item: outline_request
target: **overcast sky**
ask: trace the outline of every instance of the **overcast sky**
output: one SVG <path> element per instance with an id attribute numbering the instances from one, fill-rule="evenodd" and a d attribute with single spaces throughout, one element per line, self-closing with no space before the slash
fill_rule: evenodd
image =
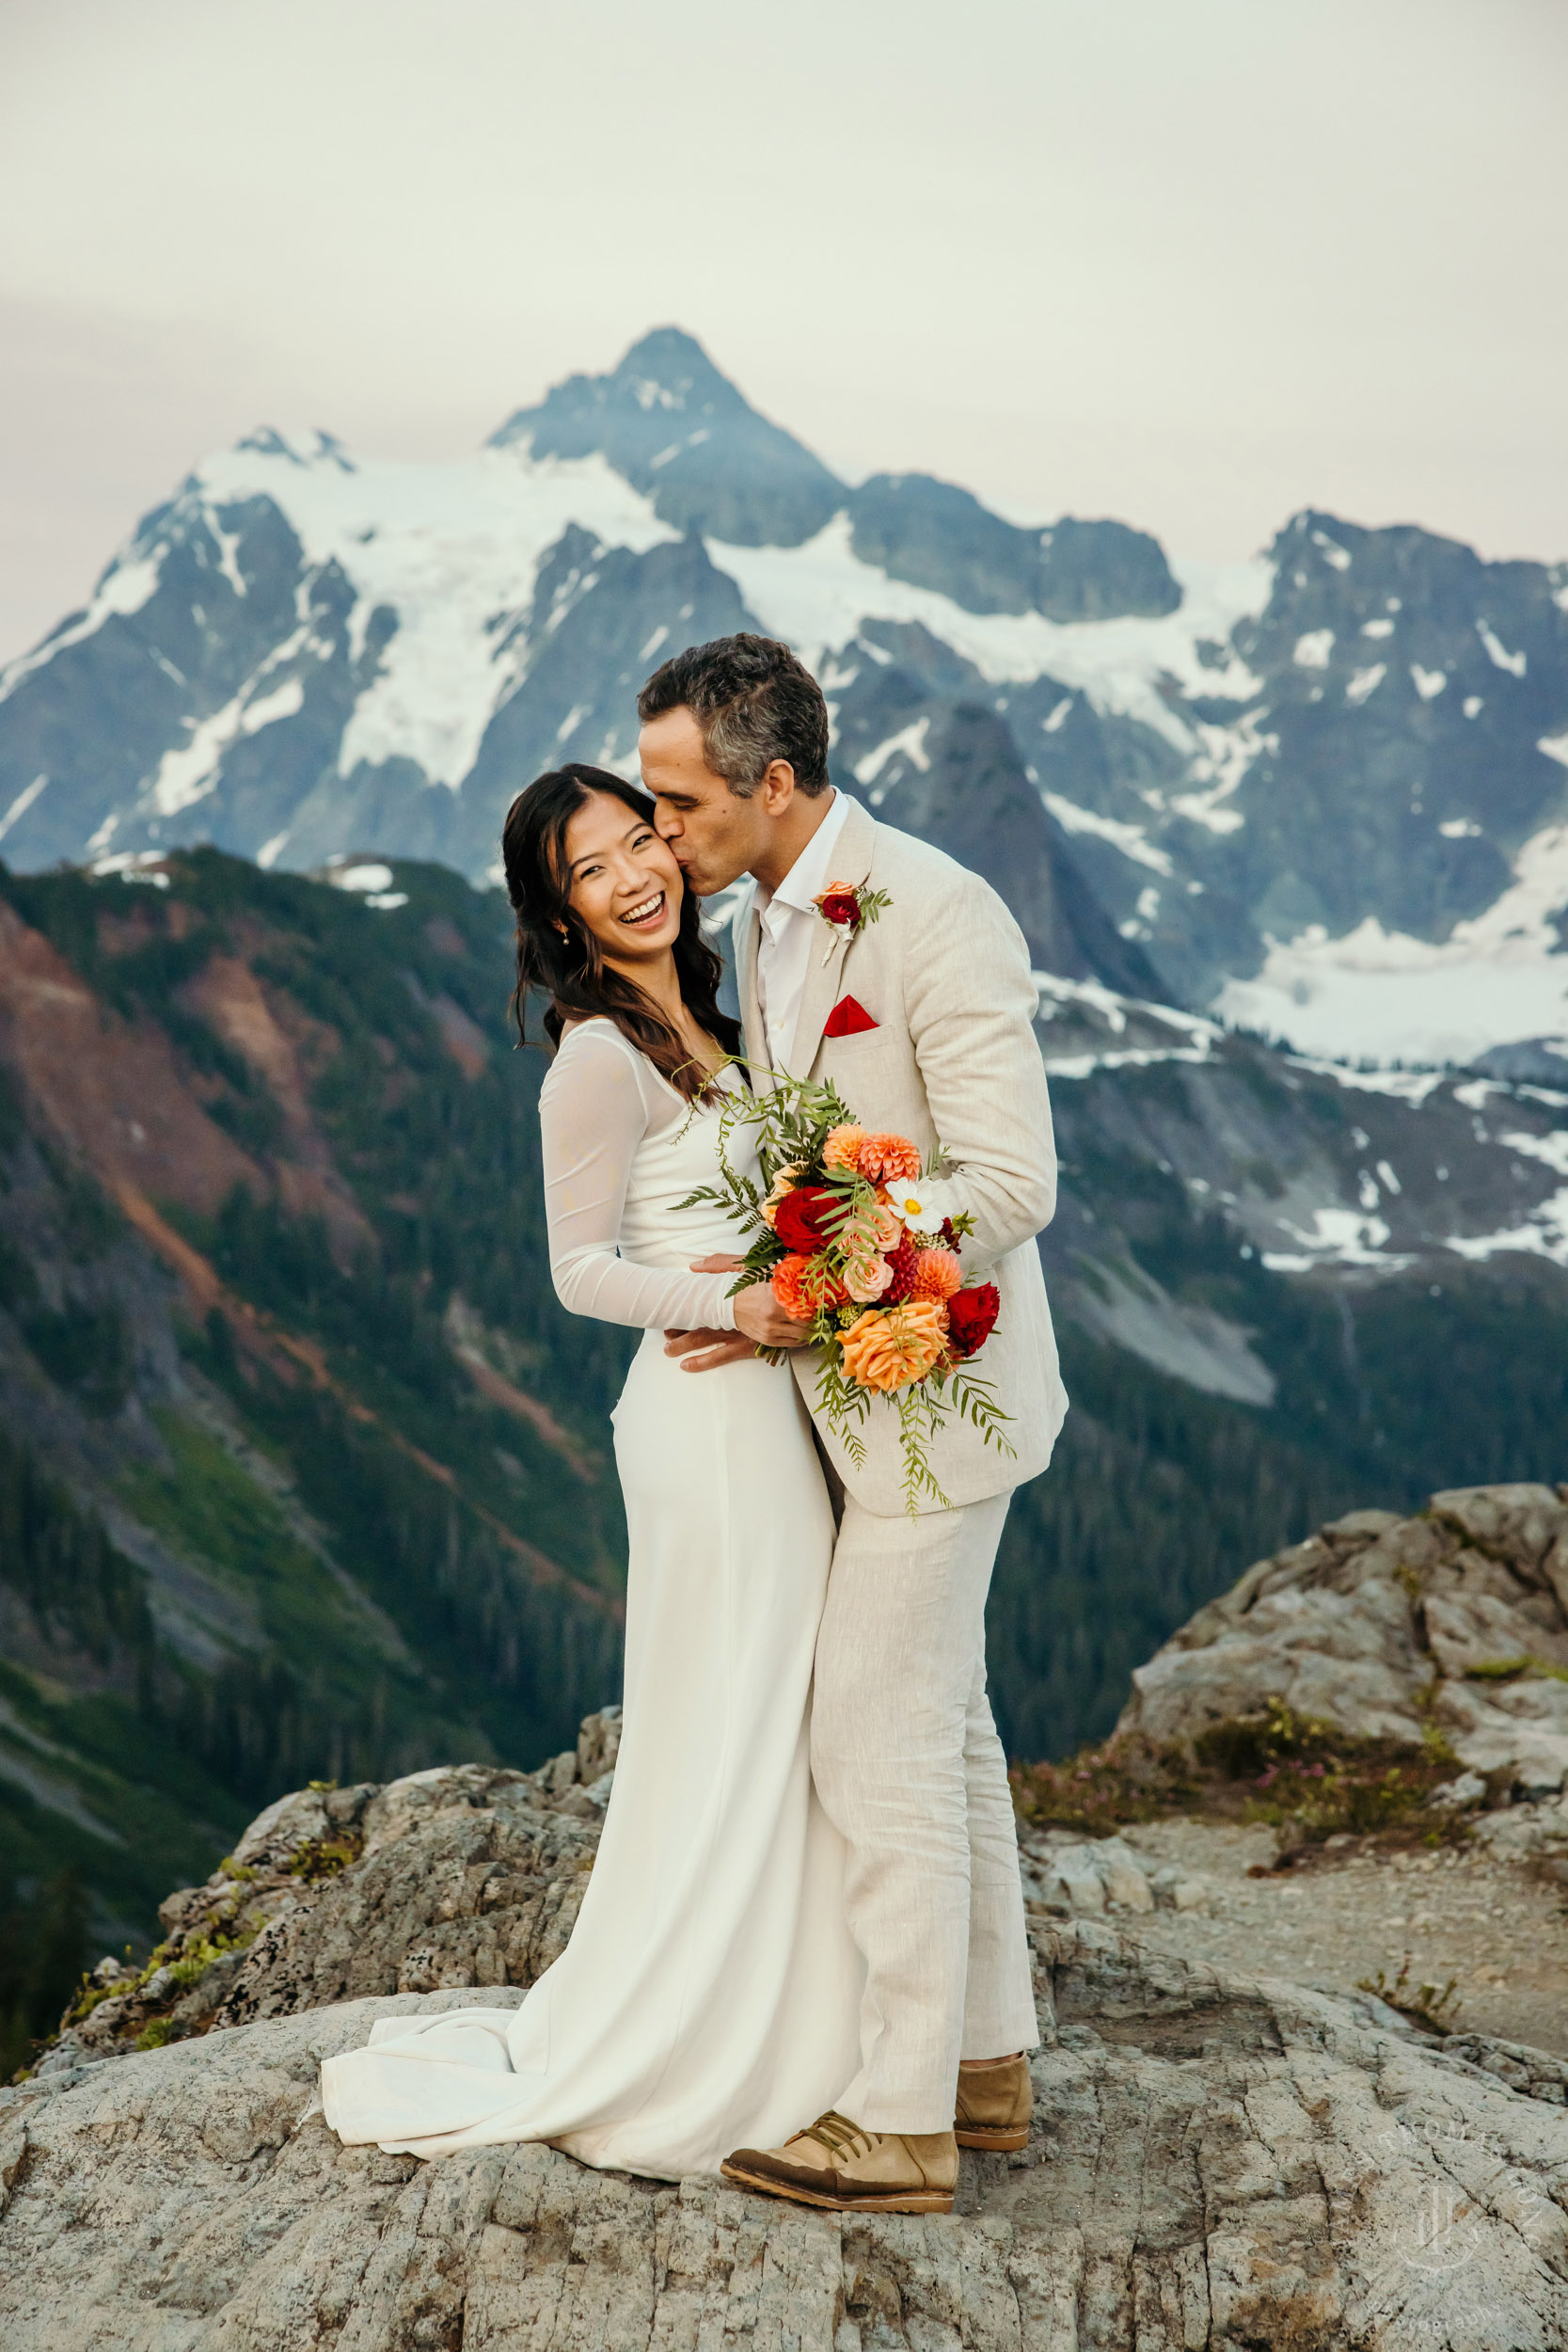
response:
<path id="1" fill-rule="evenodd" d="M 1568 7 L 1563 0 L 4 0 L 0 40 L 0 660 L 79 602 L 125 531 L 198 457 L 261 421 L 324 425 L 368 453 L 458 454 L 567 371 L 608 367 L 650 325 L 686 326 L 754 402 L 848 475 L 919 469 L 962 482 L 1020 519 L 1108 513 L 1155 530 L 1175 553 L 1246 554 L 1308 501 L 1361 521 L 1417 520 L 1501 556 L 1568 557 Z"/>

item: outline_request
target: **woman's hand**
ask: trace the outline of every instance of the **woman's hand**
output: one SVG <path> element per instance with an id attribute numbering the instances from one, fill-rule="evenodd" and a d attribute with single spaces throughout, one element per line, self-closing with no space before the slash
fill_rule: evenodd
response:
<path id="1" fill-rule="evenodd" d="M 739 1293 L 736 1300 L 736 1329 L 733 1332 L 709 1329 L 666 1331 L 665 1353 L 680 1359 L 684 1370 L 701 1372 L 753 1358 L 756 1347 L 791 1348 L 806 1343 L 810 1329 L 786 1314 L 768 1285 L 758 1283 Z M 744 1261 L 733 1255 L 716 1254 L 693 1263 L 691 1270 L 705 1273 L 739 1272 Z"/>

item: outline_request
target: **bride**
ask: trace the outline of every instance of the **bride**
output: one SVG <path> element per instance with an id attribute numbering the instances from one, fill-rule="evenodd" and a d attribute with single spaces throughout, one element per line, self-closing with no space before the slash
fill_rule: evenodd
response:
<path id="1" fill-rule="evenodd" d="M 624 1735 L 597 1858 L 570 1946 L 515 2010 L 474 2008 L 378 2021 L 368 2044 L 324 2064 L 325 2119 L 343 2139 L 429 2157 L 484 2143 L 546 2139 L 588 2163 L 667 2178 L 713 2171 L 737 2144 L 769 2148 L 831 2104 L 858 2065 L 862 1965 L 846 1927 L 841 1844 L 817 1805 L 809 1774 L 808 1713 L 813 1657 L 834 1536 L 832 1511 L 799 1389 L 788 1372 L 753 1358 L 691 1376 L 661 1343 L 666 1327 L 733 1329 L 771 1338 L 769 1295 L 727 1296 L 731 1278 L 700 1254 L 733 1250 L 735 1235 L 719 1214 L 676 1205 L 713 1174 L 727 1053 L 738 1050 L 739 1031 L 717 1008 L 720 961 L 701 938 L 696 905 L 641 794 L 610 772 L 576 763 L 541 777 L 515 801 L 503 832 L 504 866 L 517 928 L 519 1027 L 531 987 L 549 995 L 545 1027 L 557 1049 L 539 1104 L 552 1278 L 565 1307 L 644 1333 L 611 1421 L 629 1536 Z M 738 1163 L 750 1131 L 736 1128 L 728 1149 Z"/>

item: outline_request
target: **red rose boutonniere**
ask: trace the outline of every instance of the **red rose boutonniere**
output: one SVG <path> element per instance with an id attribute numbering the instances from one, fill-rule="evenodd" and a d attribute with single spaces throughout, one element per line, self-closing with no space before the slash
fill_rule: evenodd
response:
<path id="1" fill-rule="evenodd" d="M 882 911 L 892 903 L 891 893 L 867 889 L 863 884 L 834 881 L 813 900 L 825 921 L 835 930 L 847 930 L 852 939 L 863 925 L 876 921 Z"/>

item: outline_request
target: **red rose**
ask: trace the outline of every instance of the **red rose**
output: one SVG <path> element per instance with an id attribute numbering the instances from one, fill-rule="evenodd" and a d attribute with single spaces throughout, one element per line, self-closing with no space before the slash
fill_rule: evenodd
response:
<path id="1" fill-rule="evenodd" d="M 780 1201 L 775 1215 L 774 1231 L 777 1237 L 791 1251 L 809 1257 L 825 1246 L 832 1237 L 825 1217 L 843 1208 L 839 1194 L 823 1187 L 802 1186 L 791 1191 Z"/>
<path id="2" fill-rule="evenodd" d="M 860 920 L 860 908 L 856 895 L 851 892 L 826 893 L 817 902 L 821 914 L 830 923 L 856 928 Z"/>
<path id="3" fill-rule="evenodd" d="M 955 1353 L 963 1358 L 973 1357 L 982 1347 L 993 1329 L 1000 1311 L 999 1294 L 995 1286 L 989 1282 L 959 1289 L 946 1300 L 951 1344 Z"/>

